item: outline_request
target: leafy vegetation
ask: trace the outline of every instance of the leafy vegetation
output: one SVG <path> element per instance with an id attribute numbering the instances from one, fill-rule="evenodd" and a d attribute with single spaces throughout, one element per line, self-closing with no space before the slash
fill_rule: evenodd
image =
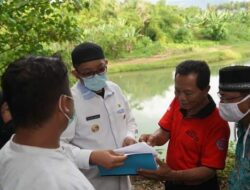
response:
<path id="1" fill-rule="evenodd" d="M 205 60 L 209 63 L 210 67 L 219 63 L 219 65 L 233 64 L 243 62 L 249 59 L 250 55 L 249 48 L 250 42 L 244 42 L 239 43 L 235 43 L 234 45 L 220 45 L 208 47 L 205 47 L 193 45 L 188 45 L 184 46 L 184 45 L 180 48 L 169 46 L 166 52 L 162 53 L 162 54 L 149 57 L 139 58 L 131 60 L 116 60 L 111 63 L 108 70 L 110 74 L 111 73 L 128 72 L 132 71 L 147 70 L 164 68 L 175 67 L 179 63 L 187 59 L 198 59 Z"/>
<path id="2" fill-rule="evenodd" d="M 161 53 L 165 53 L 170 46 L 176 49 L 181 49 L 185 52 L 187 46 L 191 48 L 195 46 L 216 46 L 219 44 L 231 44 L 243 42 L 250 40 L 250 2 L 229 3 L 217 6 L 209 6 L 205 11 L 196 7 L 183 8 L 167 5 L 164 0 L 159 0 L 156 5 L 144 0 L 126 0 L 122 1 L 116 0 L 55 0 L 51 1 L 45 0 L 38 1 L 34 0 L 1 0 L 0 3 L 0 67 L 2 71 L 8 63 L 17 58 L 29 54 L 52 54 L 59 51 L 68 62 L 70 53 L 75 44 L 84 41 L 93 41 L 101 45 L 104 49 L 108 58 L 113 59 L 143 57 Z"/>
<path id="3" fill-rule="evenodd" d="M 60 43 L 66 41 L 72 41 L 76 39 L 77 33 L 77 23 L 74 16 L 79 7 L 71 1 L 64 1 L 56 0 L 52 1 L 20 0 L 5 0 L 0 2 L 0 42 L 0 68 L 1 70 L 11 61 L 19 57 L 29 54 L 47 54 L 55 51 L 49 45 L 53 43 Z"/>
<path id="4" fill-rule="evenodd" d="M 176 6 L 167 5 L 165 0 L 159 0 L 155 5 L 145 0 L 51 0 L 0 0 L 0 73 L 2 73 L 8 64 L 12 61 L 27 54 L 44 55 L 53 54 L 59 51 L 68 63 L 70 63 L 70 53 L 75 45 L 84 41 L 92 41 L 98 43 L 103 47 L 107 57 L 111 59 L 110 72 L 136 71 L 135 70 L 169 67 L 174 65 L 185 59 L 203 59 L 209 62 L 209 64 L 220 62 L 226 63 L 241 60 L 249 59 L 250 55 L 249 49 L 250 39 L 250 2 L 232 2 L 216 6 L 208 6 L 205 10 L 194 7 L 183 8 Z M 233 146 L 230 146 L 226 169 L 219 174 L 222 180 L 226 179 L 229 171 L 233 164 Z M 162 80 L 161 76 L 157 76 L 152 81 L 157 83 Z M 131 58 L 138 58 L 134 61 L 130 62 Z M 147 89 L 150 92 L 155 88 Z M 134 76 L 137 81 L 141 79 Z M 128 83 L 127 88 L 132 87 Z M 140 90 L 144 88 L 136 87 Z"/>

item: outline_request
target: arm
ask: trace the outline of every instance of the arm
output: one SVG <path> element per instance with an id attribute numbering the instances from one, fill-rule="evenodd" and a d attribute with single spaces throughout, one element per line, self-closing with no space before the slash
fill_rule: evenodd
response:
<path id="1" fill-rule="evenodd" d="M 170 138 L 171 129 L 175 111 L 174 109 L 176 106 L 175 107 L 176 101 L 176 97 L 171 103 L 169 107 L 166 112 L 160 120 L 158 124 L 159 124 L 160 128 L 153 133 L 152 135 L 146 134 L 141 135 L 141 136 L 139 139 L 139 141 L 143 141 L 148 143 L 149 145 L 154 146 L 160 146 L 166 143 Z"/>
<path id="2" fill-rule="evenodd" d="M 188 185 L 195 185 L 200 184 L 208 180 L 214 176 L 216 172 L 214 169 L 204 166 L 199 167 L 185 170 L 172 170 L 167 164 L 162 162 L 158 159 L 157 161 L 160 167 L 156 170 L 139 170 L 139 174 L 145 177 L 164 181 L 172 181 Z"/>
<path id="3" fill-rule="evenodd" d="M 95 150 L 81 149 L 78 147 L 72 144 L 71 143 L 75 135 L 75 130 L 76 122 L 74 121 L 64 132 L 61 137 L 61 146 L 65 148 L 64 149 L 71 159 L 77 166 L 78 168 L 83 169 L 89 169 L 91 164 L 92 165 L 99 165 L 108 168 L 116 167 L 122 165 L 124 161 L 126 158 L 126 156 L 119 154 L 116 153 L 110 150 Z"/>
<path id="4" fill-rule="evenodd" d="M 90 167 L 90 156 L 92 152 L 92 150 L 85 149 L 81 149 L 78 147 L 72 144 L 71 143 L 75 136 L 76 127 L 77 123 L 76 118 L 66 129 L 62 134 L 60 138 L 60 145 L 65 149 L 67 154 L 70 155 L 71 160 L 76 164 L 78 168 L 83 169 L 89 169 Z"/>
<path id="5" fill-rule="evenodd" d="M 113 152 L 112 150 L 95 150 L 97 151 L 93 151 L 90 155 L 90 163 L 95 165 L 99 165 L 104 167 L 108 169 L 115 167 L 120 166 L 124 164 L 124 161 L 127 157 L 125 155 Z"/>
<path id="6" fill-rule="evenodd" d="M 205 141 L 204 146 L 201 153 L 201 165 L 213 168 L 220 169 L 224 169 L 227 153 L 229 140 L 230 134 L 229 124 L 221 119 L 217 122 L 213 121 L 215 123 L 213 127 L 209 131 L 206 139 L 204 139 Z"/>
<path id="7" fill-rule="evenodd" d="M 173 177 L 175 178 L 173 180 L 179 181 L 189 185 L 200 184 L 206 181 L 215 176 L 216 172 L 216 170 L 211 168 L 209 168 L 205 166 L 200 166 L 202 167 L 192 168 L 193 169 L 174 171 Z"/>
<path id="8" fill-rule="evenodd" d="M 193 185 L 202 183 L 208 180 L 214 176 L 216 172 L 216 169 L 222 169 L 224 168 L 227 150 L 229 135 L 229 129 L 228 124 L 220 119 L 212 122 L 217 123 L 208 131 L 205 141 L 204 145 L 201 151 L 201 166 L 185 170 L 172 170 L 167 164 L 162 162 L 158 160 L 159 167 L 156 171 L 145 170 L 141 170 L 140 175 L 147 177 L 156 179 L 161 180 L 165 180 L 174 181 L 182 183 L 189 185 Z"/>
<path id="9" fill-rule="evenodd" d="M 150 135 L 151 134 L 142 134 L 140 138 L 139 139 L 140 142 L 145 142 L 150 145 L 153 146 L 160 146 L 165 144 L 170 138 L 170 134 L 169 132 L 164 130 L 161 128 L 160 128 L 154 132 L 154 133 Z"/>

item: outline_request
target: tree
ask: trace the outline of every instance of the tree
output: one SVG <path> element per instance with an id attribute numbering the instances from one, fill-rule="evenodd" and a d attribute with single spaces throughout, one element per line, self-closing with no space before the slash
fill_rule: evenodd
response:
<path id="1" fill-rule="evenodd" d="M 79 29 L 77 26 L 74 14 L 72 12 L 82 8 L 82 4 L 75 0 L 64 0 L 66 1 L 55 0 L 51 1 L 47 0 L 4 0 L 0 2 L 0 43 L 0 73 L 7 65 L 7 64 L 15 59 L 28 54 L 45 54 L 52 53 L 54 50 L 49 49 L 49 45 L 54 42 L 60 42 L 76 40 L 79 34 Z"/>
<path id="2" fill-rule="evenodd" d="M 220 12 L 212 10 L 208 10 L 203 16 L 203 22 L 202 24 L 204 29 L 203 30 L 203 34 L 205 38 L 217 41 L 222 40 L 227 38 L 228 32 L 226 26 L 226 21 L 228 20 L 229 16 L 229 14 L 225 12 Z"/>

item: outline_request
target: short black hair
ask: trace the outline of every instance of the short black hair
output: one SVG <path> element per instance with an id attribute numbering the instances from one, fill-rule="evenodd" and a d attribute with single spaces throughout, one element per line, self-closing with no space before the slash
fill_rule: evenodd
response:
<path id="1" fill-rule="evenodd" d="M 3 94 L 1 90 L 0 92 L 0 111 L 1 112 L 1 110 L 3 108 L 1 108 L 4 102 L 3 98 Z M 2 113 L 1 113 L 0 113 L 0 133 L 1 131 L 1 129 L 4 124 L 2 116 Z M 1 149 L 1 145 L 0 147 Z"/>
<path id="2" fill-rule="evenodd" d="M 0 89 L 0 108 L 4 102 L 3 95 L 3 93 Z"/>
<path id="3" fill-rule="evenodd" d="M 204 90 L 205 88 L 209 86 L 210 80 L 210 70 L 207 63 L 205 61 L 195 60 L 187 60 L 182 62 L 176 67 L 175 78 L 177 74 L 183 75 L 187 75 L 193 73 L 197 74 L 197 83 L 196 81 L 197 86 L 200 90 Z"/>
<path id="4" fill-rule="evenodd" d="M 70 95 L 69 82 L 68 80 L 67 69 L 60 57 L 51 57 L 33 56 L 29 56 L 15 61 L 8 66 L 2 77 L 2 86 L 4 98 L 7 102 L 15 124 L 18 127 L 37 126 L 45 121 L 50 118 L 55 109 L 58 105 L 57 103 L 60 96 L 62 94 Z"/>

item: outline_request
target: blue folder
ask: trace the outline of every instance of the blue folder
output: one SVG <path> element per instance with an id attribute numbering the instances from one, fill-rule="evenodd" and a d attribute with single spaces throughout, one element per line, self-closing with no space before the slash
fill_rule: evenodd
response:
<path id="1" fill-rule="evenodd" d="M 156 170 L 157 166 L 156 167 L 156 162 L 153 155 L 150 153 L 141 153 L 139 154 L 133 154 L 127 155 L 127 159 L 125 160 L 124 165 L 110 169 L 107 169 L 101 166 L 98 166 L 99 172 L 100 172 L 100 176 L 117 176 L 128 175 L 137 175 L 137 171 L 140 169 L 143 169 Z"/>

